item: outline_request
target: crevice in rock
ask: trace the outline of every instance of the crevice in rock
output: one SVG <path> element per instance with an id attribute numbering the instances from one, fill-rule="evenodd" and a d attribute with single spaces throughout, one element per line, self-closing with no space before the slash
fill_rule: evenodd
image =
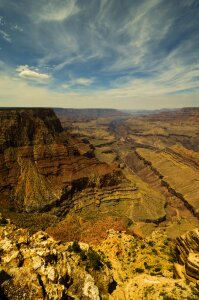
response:
<path id="1" fill-rule="evenodd" d="M 67 274 L 59 280 L 59 283 L 64 285 L 67 289 L 73 284 L 73 279 Z"/>
<path id="2" fill-rule="evenodd" d="M 113 280 L 110 284 L 109 282 L 108 289 L 108 293 L 111 294 L 112 294 L 114 290 L 115 290 L 117 286 L 117 282 L 113 279 Z"/>
<path id="3" fill-rule="evenodd" d="M 41 278 L 41 276 L 39 273 L 37 276 L 39 283 L 42 288 L 43 297 L 45 300 L 46 292 L 43 282 Z"/>

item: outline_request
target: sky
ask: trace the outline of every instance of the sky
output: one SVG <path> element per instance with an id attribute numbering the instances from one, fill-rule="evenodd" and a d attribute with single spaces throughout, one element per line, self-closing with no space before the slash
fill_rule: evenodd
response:
<path id="1" fill-rule="evenodd" d="M 6 107 L 13 106 L 28 106 L 84 108 L 150 109 L 171 108 L 199 106 L 199 0 L 0 0 L 0 106 Z"/>

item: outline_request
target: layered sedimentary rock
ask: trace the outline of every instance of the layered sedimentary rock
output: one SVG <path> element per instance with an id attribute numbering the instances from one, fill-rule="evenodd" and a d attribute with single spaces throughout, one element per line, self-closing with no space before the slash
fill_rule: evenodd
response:
<path id="1" fill-rule="evenodd" d="M 167 112 L 162 112 L 152 115 L 147 115 L 140 117 L 135 117 L 127 118 L 125 122 L 116 127 L 116 131 L 119 135 L 121 131 L 126 132 L 126 136 L 129 141 L 133 142 L 135 146 L 151 147 L 161 149 L 175 145 L 180 144 L 187 148 L 195 151 L 199 150 L 198 122 L 199 118 L 199 108 L 185 108 Z"/>
<path id="2" fill-rule="evenodd" d="M 10 207 L 18 210 L 33 211 L 40 211 L 48 209 L 56 204 L 57 202 L 62 201 L 75 191 L 81 190 L 88 186 L 95 186 L 97 181 L 99 187 L 102 187 L 105 180 L 110 185 L 116 184 L 122 174 L 112 166 L 101 163 L 92 157 L 92 149 L 74 139 L 68 133 L 68 137 L 61 136 L 62 126 L 52 110 L 48 109 L 19 109 L 17 110 L 4 110 L 0 111 L 1 132 L 0 137 L 1 154 L 0 161 L 0 188 L 4 195 L 9 194 L 10 200 Z"/>
<path id="3" fill-rule="evenodd" d="M 69 112 L 62 110 L 61 121 L 64 127 L 69 128 L 72 133 L 82 139 L 90 141 L 94 146 L 94 154 L 101 162 L 112 163 L 114 162 L 119 164 L 120 168 L 125 175 L 136 187 L 138 191 L 132 191 L 123 195 L 134 199 L 134 201 L 124 201 L 122 207 L 122 203 L 112 202 L 110 201 L 108 209 L 116 212 L 128 206 L 130 210 L 126 211 L 126 215 L 134 215 L 133 220 L 143 224 L 135 224 L 136 232 L 143 234 L 153 227 L 147 220 L 152 221 L 152 217 L 147 217 L 145 213 L 147 210 L 148 216 L 153 214 L 153 209 L 150 203 L 154 203 L 154 207 L 158 207 L 161 202 L 160 198 L 164 199 L 166 215 L 160 214 L 157 219 L 156 208 L 154 214 L 157 223 L 161 223 L 160 226 L 164 227 L 169 237 L 174 238 L 193 228 L 197 228 L 199 224 L 198 217 L 198 147 L 199 141 L 198 137 L 199 128 L 198 124 L 199 114 L 198 108 L 187 108 L 183 109 L 166 111 L 163 110 L 149 115 L 137 116 L 124 115 L 118 116 L 111 115 L 111 112 L 104 115 L 96 114 L 96 118 L 92 118 L 92 114 L 88 111 L 81 114 L 79 110 L 74 110 L 69 121 Z M 89 203 L 93 202 L 100 203 L 100 208 L 106 209 L 108 202 L 101 200 L 101 196 L 88 190 Z M 76 195 L 77 197 L 83 199 L 76 206 L 78 212 L 83 209 L 84 196 Z M 109 199 L 115 199 L 115 192 L 113 196 L 110 194 Z M 147 191 L 144 196 L 143 190 Z M 148 227 L 147 231 L 145 223 Z M 141 178 L 142 182 L 138 179 Z"/>
<path id="4" fill-rule="evenodd" d="M 2 110 L 0 115 L 2 124 L 1 131 L 0 184 L 1 196 L 0 198 L 2 209 L 18 212 L 43 212 L 50 211 L 55 217 L 62 218 L 70 212 L 71 216 L 77 215 L 84 219 L 91 219 L 95 220 L 103 216 L 112 216 L 123 219 L 127 222 L 133 222 L 138 220 L 150 222 L 158 222 L 165 218 L 165 199 L 156 192 L 151 192 L 145 187 L 137 185 L 135 176 L 132 180 L 127 179 L 119 166 L 116 162 L 109 163 L 101 162 L 95 158 L 95 150 L 88 140 L 78 138 L 71 135 L 69 131 L 63 131 L 59 121 L 53 111 L 49 109 L 22 109 L 14 110 Z M 21 220 L 22 216 L 17 217 Z"/>
<path id="5" fill-rule="evenodd" d="M 199 280 L 199 229 L 194 229 L 196 230 L 189 231 L 183 235 L 177 238 L 177 247 L 179 254 L 179 260 L 182 265 L 183 266 L 177 265 L 176 266 L 176 272 L 178 276 L 182 278 L 185 277 L 190 280 L 193 281 Z"/>
<path id="6" fill-rule="evenodd" d="M 82 121 L 95 120 L 99 118 L 116 117 L 124 116 L 125 114 L 118 110 L 114 109 L 70 109 L 58 108 L 54 108 L 54 110 L 56 114 L 61 121 L 63 126 L 66 124 L 69 124 L 69 121 Z"/>
<path id="7" fill-rule="evenodd" d="M 113 145 L 113 149 L 116 149 L 118 156 L 127 167 L 138 175 L 144 181 L 148 183 L 151 188 L 161 192 L 166 198 L 167 203 L 166 210 L 166 231 L 171 238 L 178 236 L 191 229 L 198 227 L 199 223 L 198 219 L 199 197 L 198 173 L 199 167 L 198 163 L 199 125 L 198 127 L 199 113 L 199 108 L 188 108 L 165 112 L 165 111 L 143 116 L 132 116 L 110 122 L 109 129 L 115 136 L 118 142 Z"/>
<path id="8" fill-rule="evenodd" d="M 187 157 L 185 156 L 186 150 L 182 147 L 175 147 L 172 149 L 165 149 L 160 151 L 156 151 L 149 149 L 137 149 L 137 153 L 158 172 L 162 178 L 162 181 L 167 184 L 170 189 L 182 199 L 189 209 L 193 211 L 196 216 L 199 216 L 199 181 L 198 183 L 199 170 L 197 160 L 194 160 L 193 157 L 191 159 L 191 154 L 197 158 L 197 153 L 191 152 L 189 149 Z M 182 156 L 181 153 L 181 148 L 182 150 Z"/>

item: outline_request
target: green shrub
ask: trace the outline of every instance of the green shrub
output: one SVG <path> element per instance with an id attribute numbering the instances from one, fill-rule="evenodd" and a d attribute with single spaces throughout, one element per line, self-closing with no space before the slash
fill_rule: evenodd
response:
<path id="1" fill-rule="evenodd" d="M 148 262 L 144 262 L 144 265 L 146 269 L 151 269 L 151 266 L 146 263 Z"/>
<path id="2" fill-rule="evenodd" d="M 137 268 L 134 270 L 138 273 L 143 273 L 144 271 L 145 270 L 141 268 Z"/>
<path id="3" fill-rule="evenodd" d="M 157 272 L 161 271 L 161 267 L 157 267 L 153 270 L 156 272 Z"/>
<path id="4" fill-rule="evenodd" d="M 157 255 L 158 253 L 156 249 L 153 249 L 151 250 L 152 254 Z"/>
<path id="5" fill-rule="evenodd" d="M 82 251 L 77 241 L 75 241 L 71 244 L 73 245 L 69 245 L 68 250 L 68 251 L 72 252 L 79 253 Z"/>
<path id="6" fill-rule="evenodd" d="M 112 269 L 112 265 L 110 261 L 107 261 L 106 264 L 109 269 Z"/>
<path id="7" fill-rule="evenodd" d="M 178 259 L 176 251 L 173 249 L 172 249 L 170 253 L 170 256 L 169 261 L 173 263 L 179 262 L 178 261 Z"/>
<path id="8" fill-rule="evenodd" d="M 100 255 L 95 251 L 93 249 L 89 249 L 88 254 L 87 252 L 88 263 L 88 267 L 90 267 L 94 269 L 95 270 L 99 270 L 103 265 L 101 261 Z"/>
<path id="9" fill-rule="evenodd" d="M 80 253 L 80 258 L 83 260 L 81 261 L 85 261 L 87 258 L 87 257 L 84 250 L 83 249 Z"/>
<path id="10" fill-rule="evenodd" d="M 149 240 L 148 245 L 152 247 L 155 245 L 155 242 L 151 241 L 150 242 Z"/>

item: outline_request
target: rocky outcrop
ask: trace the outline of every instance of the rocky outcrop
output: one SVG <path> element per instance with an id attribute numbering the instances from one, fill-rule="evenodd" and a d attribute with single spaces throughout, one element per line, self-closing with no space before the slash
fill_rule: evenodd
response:
<path id="1" fill-rule="evenodd" d="M 93 186 L 114 185 L 123 178 L 119 170 L 116 170 L 115 166 L 109 166 L 96 160 L 89 145 L 75 139 L 69 134 L 66 136 L 62 136 L 62 128 L 59 120 L 51 109 L 15 109 L 7 110 L 5 109 L 0 111 L 0 122 L 1 126 L 0 139 L 0 185 L 2 206 L 8 206 L 13 210 L 30 212 L 37 211 L 45 211 L 54 207 L 63 202 L 67 202 L 65 206 L 68 207 L 72 204 L 67 200 L 72 198 L 74 192 Z"/>
<path id="2" fill-rule="evenodd" d="M 119 288 L 110 296 L 110 300 L 119 299 L 125 299 L 129 300 L 132 299 L 141 300 L 145 299 L 149 300 L 164 299 L 170 299 L 175 300 L 182 299 L 186 300 L 187 299 L 191 299 L 196 300 L 198 297 L 197 287 L 196 289 L 194 286 L 188 286 L 185 281 L 179 280 L 175 280 L 168 278 L 157 276 L 153 276 L 142 274 L 130 280 L 123 285 L 124 286 Z"/>
<path id="3" fill-rule="evenodd" d="M 66 299 L 86 299 L 99 300 L 101 296 L 107 299 L 109 286 L 113 281 L 111 270 L 107 267 L 108 263 L 101 259 L 100 266 L 98 270 L 94 264 L 90 264 L 87 257 L 88 253 L 95 253 L 96 257 L 100 257 L 98 253 L 90 249 L 88 244 L 80 244 L 80 248 L 74 249 L 68 244 L 62 244 L 52 239 L 49 235 L 42 231 L 38 232 L 31 237 L 26 229 L 18 229 L 14 226 L 10 224 L 0 224 L 0 249 L 1 253 L 0 262 L 0 285 L 1 293 L 8 299 L 16 300 L 17 299 L 30 299 L 34 300 L 45 299 L 53 299 L 57 300 Z"/>
<path id="4" fill-rule="evenodd" d="M 176 265 L 176 272 L 178 277 L 182 278 L 186 278 L 192 281 L 196 281 L 199 280 L 199 229 L 194 229 L 196 230 L 189 231 L 177 238 L 177 247 L 179 255 L 179 261 L 181 265 L 177 264 Z"/>
<path id="5" fill-rule="evenodd" d="M 149 299 L 153 300 L 160 299 L 198 299 L 197 284 L 192 282 L 188 285 L 184 279 L 173 279 L 173 263 L 175 254 L 172 245 L 160 231 L 155 232 L 150 236 L 143 240 L 138 239 L 129 235 L 124 232 L 109 230 L 106 237 L 100 245 L 92 248 L 87 244 L 79 242 L 63 243 L 56 241 L 45 232 L 40 231 L 31 236 L 27 230 L 18 228 L 5 219 L 0 216 L 0 295 L 1 299 L 15 300 L 38 300 L 47 299 L 52 300 L 75 299 L 92 300 L 107 299 L 130 299 Z"/>

